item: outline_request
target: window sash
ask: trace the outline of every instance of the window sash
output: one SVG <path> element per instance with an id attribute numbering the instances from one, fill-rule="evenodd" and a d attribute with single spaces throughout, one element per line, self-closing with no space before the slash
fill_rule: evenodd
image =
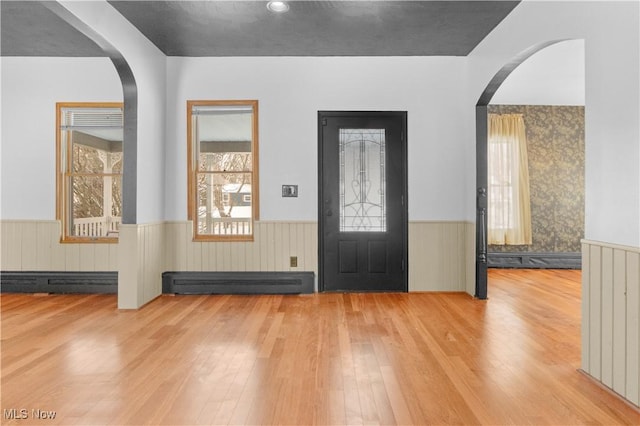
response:
<path id="1" fill-rule="evenodd" d="M 259 219 L 258 190 L 258 100 L 247 101 L 187 101 L 188 183 L 188 218 L 193 222 L 194 230 L 193 239 L 208 241 L 253 241 L 253 222 Z M 228 225 L 224 231 L 216 230 L 204 232 L 200 223 L 201 215 L 201 200 L 199 184 L 201 178 L 208 175 L 215 176 L 248 176 L 250 183 L 250 193 L 243 192 L 235 198 L 231 192 L 221 196 L 223 203 L 237 202 L 251 205 L 242 207 L 250 212 L 250 216 L 237 222 L 249 221 L 240 233 L 228 232 L 229 226 L 237 227 L 237 224 L 230 224 L 237 218 L 206 218 L 207 223 L 218 222 Z M 235 119 L 246 114 L 250 114 L 250 120 L 244 119 L 238 120 L 250 124 L 250 130 L 247 135 L 248 128 L 240 137 L 232 132 L 218 132 L 214 124 L 212 132 L 211 124 L 217 121 L 209 119 L 206 141 L 201 139 L 201 120 L 205 117 L 232 115 Z M 223 154 L 248 154 L 248 157 L 231 159 L 244 161 L 239 168 L 236 162 L 234 170 L 226 170 L 223 165 L 211 165 L 212 170 L 203 170 L 201 163 L 201 155 L 210 153 Z M 210 206 L 206 211 L 210 212 L 214 200 L 209 199 Z M 205 141 L 207 145 L 206 149 L 202 149 Z"/>
<path id="2" fill-rule="evenodd" d="M 56 218 L 62 222 L 61 242 L 102 242 L 113 243 L 118 241 L 118 231 L 121 220 L 121 216 L 114 216 L 114 205 L 116 211 L 122 211 L 122 176 L 120 163 L 116 172 L 111 169 L 122 160 L 123 103 L 56 103 L 56 128 L 56 187 L 57 199 Z M 88 185 L 93 187 L 95 198 L 86 200 L 83 209 L 87 209 L 87 203 L 93 213 L 100 212 L 100 215 L 83 218 L 74 217 L 78 211 L 78 199 L 74 194 L 74 182 L 78 185 Z M 85 168 L 74 169 L 74 147 L 84 146 L 90 149 L 84 151 L 84 161 L 94 163 Z M 99 172 L 100 164 L 105 172 Z"/>

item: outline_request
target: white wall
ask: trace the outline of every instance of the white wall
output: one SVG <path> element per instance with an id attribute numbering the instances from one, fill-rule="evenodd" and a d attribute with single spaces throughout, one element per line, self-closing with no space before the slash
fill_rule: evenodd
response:
<path id="1" fill-rule="evenodd" d="M 421 58 L 414 57 L 358 58 L 335 57 L 215 58 L 168 58 L 167 131 L 167 182 L 166 212 L 168 220 L 186 220 L 186 100 L 259 99 L 260 186 L 261 220 L 304 221 L 317 219 L 317 111 L 323 110 L 408 110 L 408 130 L 409 220 L 462 220 L 464 216 L 466 175 L 471 172 L 458 160 L 464 156 L 466 123 L 459 122 L 465 88 L 466 58 L 437 57 Z M 299 184 L 299 199 L 281 199 L 281 184 Z"/>
<path id="2" fill-rule="evenodd" d="M 469 56 L 470 86 L 468 105 L 472 109 L 491 78 L 509 61 L 519 53 L 530 47 L 549 40 L 585 39 L 585 140 L 586 146 L 585 239 L 636 247 L 640 246 L 640 108 L 639 103 L 640 83 L 638 78 L 640 59 L 639 2 L 544 2 L 528 1 L 520 4 Z M 469 193 L 469 212 L 473 209 L 475 197 Z M 467 157 L 468 164 L 475 163 L 475 158 Z"/>
<path id="3" fill-rule="evenodd" d="M 513 105 L 585 105 L 585 66 L 584 39 L 564 41 L 550 46 L 536 53 L 515 69 L 500 86 L 491 101 L 492 104 Z"/>
<path id="4" fill-rule="evenodd" d="M 1 61 L 2 72 L 1 79 L 2 107 L 1 154 L 1 184 L 0 189 L 1 205 L 0 218 L 5 219 L 42 220 L 55 220 L 56 194 L 55 188 L 56 182 L 55 168 L 56 150 L 56 102 L 122 102 L 122 87 L 114 66 L 108 58 L 43 58 L 3 57 Z"/>

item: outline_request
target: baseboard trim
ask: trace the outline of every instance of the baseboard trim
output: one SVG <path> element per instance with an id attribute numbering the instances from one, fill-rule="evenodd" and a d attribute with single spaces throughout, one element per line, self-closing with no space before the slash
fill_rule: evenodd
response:
<path id="1" fill-rule="evenodd" d="M 162 276 L 162 294 L 308 294 L 314 292 L 314 272 L 165 272 Z"/>
<path id="2" fill-rule="evenodd" d="M 0 293 L 52 293 L 117 294 L 118 272 L 96 272 L 39 271 L 4 271 L 0 273 Z"/>
<path id="3" fill-rule="evenodd" d="M 493 268 L 514 268 L 537 269 L 581 269 L 582 263 L 581 253 L 547 253 L 525 252 L 513 252 L 507 253 L 493 252 L 488 254 L 488 267 Z"/>

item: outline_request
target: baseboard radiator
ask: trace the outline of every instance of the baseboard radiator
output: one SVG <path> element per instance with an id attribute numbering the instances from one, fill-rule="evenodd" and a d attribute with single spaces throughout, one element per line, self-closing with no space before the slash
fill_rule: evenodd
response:
<path id="1" fill-rule="evenodd" d="M 162 290 L 164 294 L 305 294 L 314 292 L 314 272 L 165 272 L 162 276 Z"/>
<path id="2" fill-rule="evenodd" d="M 3 293 L 85 293 L 92 294 L 96 293 L 105 294 L 117 294 L 118 272 L 70 272 L 48 271 L 7 271 L 5 272 L 0 272 L 0 291 Z"/>
<path id="3" fill-rule="evenodd" d="M 553 269 L 581 269 L 582 259 L 581 253 L 547 253 L 525 252 L 490 252 L 487 257 L 488 267 L 493 268 Z"/>

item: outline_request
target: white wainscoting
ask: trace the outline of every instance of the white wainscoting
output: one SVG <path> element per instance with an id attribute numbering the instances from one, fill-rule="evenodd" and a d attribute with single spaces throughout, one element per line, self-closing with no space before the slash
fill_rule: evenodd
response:
<path id="1" fill-rule="evenodd" d="M 640 405 L 640 332 L 639 322 L 640 302 L 640 248 L 614 245 L 600 242 L 582 240 L 582 369 L 596 379 L 637 406 Z"/>
<path id="2" fill-rule="evenodd" d="M 136 309 L 149 302 L 162 293 L 162 273 L 166 270 L 164 266 L 165 258 L 165 249 L 167 245 L 165 223 L 156 223 L 154 224 L 143 224 L 121 225 L 119 242 L 120 248 L 118 286 L 118 308 L 123 309 Z"/>
<path id="3" fill-rule="evenodd" d="M 318 231 L 317 222 L 273 222 L 261 221 L 255 223 L 255 237 L 253 242 L 193 242 L 192 222 L 171 222 L 166 224 L 165 270 L 170 271 L 312 271 L 318 274 Z M 466 222 L 409 222 L 409 291 L 466 291 L 473 295 L 474 287 L 474 224 Z M 297 256 L 298 267 L 290 267 L 290 256 Z"/>
<path id="4" fill-rule="evenodd" d="M 313 271 L 317 273 L 318 248 L 317 239 L 317 222 L 271 222 L 261 221 L 254 224 L 254 242 L 207 242 L 193 241 L 193 229 L 192 222 L 169 222 L 165 224 L 166 234 L 165 271 Z M 297 256 L 297 267 L 290 267 L 290 256 Z"/>
<path id="5" fill-rule="evenodd" d="M 463 222 L 409 222 L 409 291 L 440 291 L 469 292 L 473 295 L 473 287 L 470 292 L 468 287 L 472 287 L 475 274 L 473 266 L 474 258 L 474 239 L 470 242 L 468 235 L 472 233 L 474 228 L 471 223 Z M 471 262 L 471 268 L 467 267 Z"/>
<path id="6" fill-rule="evenodd" d="M 118 253 L 119 245 L 111 243 L 60 243 L 61 233 L 61 225 L 59 221 L 32 221 L 2 220 L 0 227 L 1 252 L 0 257 L 0 269 L 7 271 L 118 271 Z"/>
<path id="7" fill-rule="evenodd" d="M 193 242 L 191 221 L 121 226 L 119 244 L 60 244 L 60 224 L 56 221 L 2 221 L 1 234 L 2 248 L 0 269 L 10 271 L 119 271 L 121 308 L 132 308 L 148 302 L 161 291 L 161 273 L 165 271 L 309 271 L 318 272 L 318 222 L 292 222 L 260 221 L 255 223 L 255 237 L 253 242 Z M 464 291 L 474 294 L 474 224 L 467 222 L 415 222 L 409 222 L 409 291 Z M 290 256 L 297 256 L 298 267 L 290 267 Z"/>

